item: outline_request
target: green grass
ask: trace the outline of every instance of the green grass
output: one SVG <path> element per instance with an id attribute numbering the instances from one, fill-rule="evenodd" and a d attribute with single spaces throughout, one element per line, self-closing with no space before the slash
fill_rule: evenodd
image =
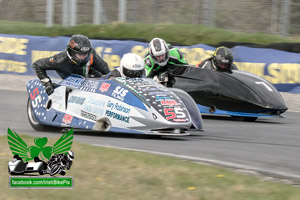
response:
<path id="1" fill-rule="evenodd" d="M 172 24 L 168 23 L 158 24 L 147 24 L 135 23 L 133 24 L 116 22 L 111 24 L 95 25 L 85 24 L 72 27 L 64 27 L 60 25 L 55 25 L 52 27 L 46 27 L 45 24 L 37 23 L 20 22 L 4 21 L 0 21 L 0 33 L 5 34 L 19 34 L 41 36 L 57 36 L 77 34 L 83 34 L 88 36 L 91 38 L 100 37 L 104 37 L 120 39 L 125 38 L 132 38 L 145 39 L 146 41 L 150 41 L 155 37 L 160 37 L 171 43 L 172 42 L 188 45 L 201 44 L 207 44 L 216 45 L 220 42 L 226 41 L 237 42 L 248 42 L 260 44 L 300 42 L 300 39 L 296 37 L 292 38 L 286 38 L 275 35 L 260 33 L 242 33 L 226 31 L 226 30 L 209 27 L 203 25 L 181 24 Z"/>
<path id="2" fill-rule="evenodd" d="M 198 164 L 173 158 L 132 151 L 123 151 L 110 148 L 98 147 L 74 142 L 72 148 L 75 154 L 74 164 L 69 172 L 68 170 L 66 176 L 73 176 L 74 180 L 74 190 L 42 189 L 8 189 L 8 183 L 9 175 L 7 171 L 7 164 L 12 159 L 12 155 L 9 149 L 6 136 L 0 136 L 0 167 L 1 171 L 0 180 L 0 199 L 75 199 L 136 200 L 134 199 L 147 200 L 170 200 L 202 199 L 213 200 L 237 200 L 241 199 L 254 200 L 298 200 L 300 195 L 299 187 L 262 180 L 261 178 L 237 173 L 218 167 L 206 165 Z M 28 145 L 32 145 L 34 137 L 23 135 L 20 135 Z M 48 144 L 51 145 L 59 138 L 50 138 Z"/>

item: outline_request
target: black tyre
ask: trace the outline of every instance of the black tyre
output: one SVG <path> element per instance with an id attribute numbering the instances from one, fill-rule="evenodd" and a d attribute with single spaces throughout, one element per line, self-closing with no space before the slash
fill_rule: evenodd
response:
<path id="1" fill-rule="evenodd" d="M 244 117 L 246 118 L 242 121 L 252 122 L 256 121 L 257 117 Z"/>
<path id="2" fill-rule="evenodd" d="M 255 120 L 259 117 L 246 117 L 236 116 L 232 116 L 232 118 L 234 118 L 236 120 L 241 121 L 252 122 L 257 121 Z"/>
<path id="3" fill-rule="evenodd" d="M 28 97 L 27 106 L 27 115 L 29 122 L 33 129 L 35 129 L 37 131 L 43 131 L 48 130 L 52 128 L 51 126 L 43 125 L 38 122 L 35 117 L 33 111 L 30 100 Z"/>
<path id="4" fill-rule="evenodd" d="M 154 135 L 140 134 L 135 134 L 135 137 L 141 139 L 159 139 L 163 136 L 159 135 Z"/>
<path id="5" fill-rule="evenodd" d="M 41 169 L 38 170 L 39 175 L 44 175 L 44 171 Z"/>

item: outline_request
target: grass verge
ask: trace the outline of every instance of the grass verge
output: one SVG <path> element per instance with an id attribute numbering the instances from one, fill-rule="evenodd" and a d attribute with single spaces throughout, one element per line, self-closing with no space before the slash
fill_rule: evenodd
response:
<path id="1" fill-rule="evenodd" d="M 21 199 L 80 199 L 131 200 L 135 199 L 148 200 L 164 199 L 181 200 L 185 199 L 232 200 L 246 199 L 251 200 L 298 200 L 300 195 L 299 187 L 278 183 L 263 180 L 258 177 L 236 173 L 219 167 L 199 164 L 168 157 L 154 155 L 145 153 L 119 150 L 110 148 L 98 147 L 76 142 L 73 143 L 72 149 L 75 153 L 74 163 L 70 171 L 67 171 L 67 176 L 73 176 L 74 180 L 74 189 L 65 190 L 61 189 L 8 189 L 8 183 L 9 175 L 7 171 L 8 162 L 13 158 L 9 148 L 6 136 L 0 135 L 0 161 L 1 165 L 0 186 L 0 199 Z M 22 139 L 29 145 L 33 145 L 33 137 L 25 135 L 21 135 Z M 49 138 L 48 146 L 54 144 L 57 139 Z"/>
<path id="2" fill-rule="evenodd" d="M 126 38 L 133 38 L 145 40 L 149 42 L 155 37 L 160 37 L 169 42 L 178 43 L 187 45 L 204 44 L 216 45 L 220 42 L 228 41 L 235 42 L 247 42 L 260 44 L 283 43 L 300 42 L 300 38 L 286 38 L 275 35 L 262 33 L 245 33 L 233 32 L 197 24 L 172 24 L 168 23 L 154 24 L 128 23 L 122 23 L 118 22 L 110 24 L 97 25 L 85 24 L 70 27 L 66 27 L 59 25 L 55 25 L 52 27 L 46 27 L 45 24 L 25 22 L 0 21 L 0 33 L 5 34 L 16 34 L 42 36 L 57 36 L 77 34 L 84 34 L 92 38 L 103 37 L 119 39 Z"/>

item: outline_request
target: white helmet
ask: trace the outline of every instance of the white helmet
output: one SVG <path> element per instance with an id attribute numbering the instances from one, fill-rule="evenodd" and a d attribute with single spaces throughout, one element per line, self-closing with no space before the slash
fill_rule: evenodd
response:
<path id="1" fill-rule="evenodd" d="M 120 72 L 122 77 L 135 78 L 140 78 L 144 76 L 145 74 L 145 67 L 144 60 L 138 55 L 134 53 L 126 53 L 128 54 L 124 54 L 120 62 Z"/>
<path id="2" fill-rule="evenodd" d="M 73 160 L 74 159 L 74 155 L 73 151 L 68 151 L 67 156 L 69 160 Z"/>
<path id="3" fill-rule="evenodd" d="M 161 66 L 165 66 L 167 63 L 169 59 L 169 49 L 166 43 L 163 39 L 158 38 L 154 38 L 149 44 L 149 54 L 155 63 L 156 63 Z"/>

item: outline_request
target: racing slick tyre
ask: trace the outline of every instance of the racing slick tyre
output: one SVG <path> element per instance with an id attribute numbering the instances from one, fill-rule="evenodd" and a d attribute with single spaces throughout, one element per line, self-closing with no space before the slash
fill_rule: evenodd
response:
<path id="1" fill-rule="evenodd" d="M 257 117 L 245 117 L 243 121 L 252 122 L 256 121 Z"/>
<path id="2" fill-rule="evenodd" d="M 35 117 L 33 111 L 30 100 L 30 98 L 28 98 L 27 105 L 27 115 L 29 122 L 33 129 L 35 129 L 37 131 L 47 131 L 56 130 L 60 130 L 60 128 L 55 127 L 51 126 L 43 125 L 38 122 Z"/>

